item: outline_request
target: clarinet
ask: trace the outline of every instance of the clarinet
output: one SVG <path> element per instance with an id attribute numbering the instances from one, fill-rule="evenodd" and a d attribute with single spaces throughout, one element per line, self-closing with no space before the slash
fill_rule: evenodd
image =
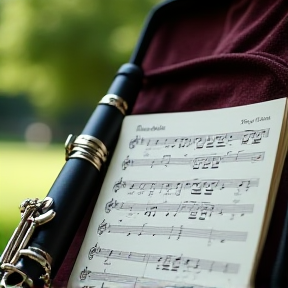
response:
<path id="1" fill-rule="evenodd" d="M 136 65 L 129 63 L 121 66 L 107 94 L 103 97 L 80 135 L 69 135 L 65 143 L 66 157 L 66 162 L 45 199 L 41 201 L 37 199 L 27 199 L 20 206 L 21 220 L 4 251 L 0 259 L 2 279 L 0 284 L 5 287 L 11 286 L 38 287 L 48 286 L 59 268 L 75 235 L 82 219 L 78 215 L 83 215 L 97 189 L 101 175 L 100 170 L 107 160 L 109 152 L 113 150 L 118 137 L 124 116 L 131 108 L 140 89 L 142 82 L 142 70 Z"/>
<path id="2" fill-rule="evenodd" d="M 121 66 L 116 75 L 106 95 L 100 101 L 85 127 L 80 135 L 69 135 L 65 143 L 66 157 L 66 162 L 47 195 L 43 200 L 35 199 L 27 199 L 20 205 L 21 219 L 6 247 L 0 259 L 0 287 L 49 287 L 61 265 L 80 224 L 85 211 L 102 181 L 103 167 L 110 157 L 116 144 L 124 117 L 131 112 L 135 101 L 142 86 L 143 76 L 141 65 L 147 50 L 161 19 L 162 14 L 173 13 L 174 4 L 178 0 L 169 0 L 164 3 L 155 6 L 149 14 L 136 46 L 128 63 Z"/>

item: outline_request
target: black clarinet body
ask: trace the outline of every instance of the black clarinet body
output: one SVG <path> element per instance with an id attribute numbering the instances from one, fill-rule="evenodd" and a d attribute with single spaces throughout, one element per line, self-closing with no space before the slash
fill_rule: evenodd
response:
<path id="1" fill-rule="evenodd" d="M 129 63 L 121 66 L 108 92 L 99 103 L 79 137 L 70 135 L 66 142 L 66 162 L 47 195 L 47 199 L 52 199 L 49 208 L 54 214 L 53 218 L 39 228 L 35 230 L 28 243 L 29 249 L 28 254 L 22 253 L 14 267 L 6 266 L 7 273 L 2 269 L 2 276 L 7 287 L 19 285 L 30 287 L 39 287 L 48 286 L 60 267 L 90 202 L 97 192 L 101 174 L 100 170 L 113 150 L 118 138 L 124 116 L 133 105 L 141 86 L 143 77 L 141 69 L 137 66 Z M 6 259 L 1 259 L 1 263 Z"/>

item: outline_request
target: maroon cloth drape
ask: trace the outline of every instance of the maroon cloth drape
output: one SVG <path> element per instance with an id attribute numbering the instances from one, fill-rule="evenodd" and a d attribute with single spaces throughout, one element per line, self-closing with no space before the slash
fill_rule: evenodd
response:
<path id="1" fill-rule="evenodd" d="M 288 2 L 284 0 L 241 0 L 224 2 L 219 5 L 198 5 L 196 9 L 186 9 L 164 20 L 160 27 L 155 31 L 155 35 L 144 59 L 143 66 L 145 76 L 143 88 L 135 103 L 133 114 L 181 111 L 192 111 L 212 109 L 236 106 L 270 100 L 287 96 L 288 86 Z M 281 233 L 288 197 L 287 184 L 288 168 L 286 163 L 283 173 L 276 204 L 278 213 L 274 213 L 265 251 L 263 256 L 272 263 L 276 245 Z M 89 219 L 93 205 L 91 205 L 66 258 L 54 282 L 54 287 L 65 287 L 83 238 Z M 263 272 L 263 279 L 269 275 L 269 268 L 263 264 L 261 268 Z M 213 0 L 209 2 L 219 2 Z M 267 249 L 267 245 L 272 248 Z"/>

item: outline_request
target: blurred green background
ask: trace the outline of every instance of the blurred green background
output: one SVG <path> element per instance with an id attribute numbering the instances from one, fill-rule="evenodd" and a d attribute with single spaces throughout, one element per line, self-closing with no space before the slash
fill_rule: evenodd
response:
<path id="1" fill-rule="evenodd" d="M 97 0 L 1 0 L 0 5 L 0 255 L 3 250 L 14 229 L 20 220 L 18 205 L 26 198 L 44 198 L 49 190 L 64 163 L 64 143 L 68 134 L 79 134 L 98 102 L 106 92 L 118 68 L 128 61 L 139 36 L 144 20 L 151 9 L 160 0 L 107 0 L 103 1 Z"/>

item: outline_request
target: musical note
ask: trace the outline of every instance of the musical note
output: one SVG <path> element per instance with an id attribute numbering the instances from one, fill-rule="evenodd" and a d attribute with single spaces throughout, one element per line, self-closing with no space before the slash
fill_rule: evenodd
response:
<path id="1" fill-rule="evenodd" d="M 183 189 L 188 190 L 186 189 L 190 190 L 191 188 L 191 194 L 196 195 L 200 195 L 202 192 L 202 188 L 203 184 L 202 182 L 198 180 L 195 180 L 191 182 L 186 182 L 184 187 L 186 187 Z"/>
<path id="2" fill-rule="evenodd" d="M 253 135 L 252 133 L 253 137 L 252 137 L 253 139 L 252 144 L 258 144 L 260 143 L 262 138 L 264 137 L 268 137 L 266 136 L 268 132 L 269 131 L 263 130 L 261 131 L 254 131 Z"/>
<path id="3" fill-rule="evenodd" d="M 243 180 L 240 184 L 239 182 L 238 191 L 238 192 L 247 191 L 248 191 L 248 190 L 250 187 L 250 181 L 248 180 Z"/>
<path id="4" fill-rule="evenodd" d="M 209 136 L 209 134 L 206 138 L 206 148 L 212 148 L 214 147 L 214 143 L 216 139 L 215 136 Z"/>
<path id="5" fill-rule="evenodd" d="M 146 214 L 149 218 L 152 214 L 152 217 L 155 217 L 158 207 L 157 206 L 147 207 L 146 205 L 146 210 L 144 214 L 145 216 Z"/>
<path id="6" fill-rule="evenodd" d="M 142 228 L 140 232 L 139 231 L 138 236 L 141 236 L 145 227 L 146 224 L 147 226 L 147 223 L 144 223 L 142 226 Z"/>
<path id="7" fill-rule="evenodd" d="M 179 231 L 177 239 L 178 241 L 180 238 L 182 233 L 183 225 L 181 225 L 179 229 Z"/>
<path id="8" fill-rule="evenodd" d="M 216 148 L 225 147 L 227 144 L 227 139 L 225 134 L 223 135 L 216 135 L 215 138 L 215 146 Z"/>
<path id="9" fill-rule="evenodd" d="M 200 263 L 201 259 L 197 259 L 189 258 L 188 259 L 184 259 L 186 260 L 185 263 L 186 268 L 185 271 L 190 272 L 191 272 L 191 267 L 193 271 L 194 269 L 194 271 L 199 269 L 199 267 L 201 267 Z M 211 261 L 209 261 L 209 263 L 214 263 Z"/>
<path id="10" fill-rule="evenodd" d="M 204 206 L 202 210 L 201 208 L 199 220 L 205 220 L 207 215 L 209 211 L 209 210 L 211 211 L 209 217 L 211 217 L 212 213 L 212 212 L 209 208 L 211 207 L 205 206 Z"/>
<path id="11" fill-rule="evenodd" d="M 195 140 L 195 148 L 197 149 L 201 149 L 203 148 L 206 141 L 206 136 L 196 136 L 194 142 Z"/>
<path id="12" fill-rule="evenodd" d="M 244 132 L 247 132 L 243 134 L 243 136 L 241 144 L 259 144 L 261 141 L 263 137 L 268 137 L 269 133 L 269 129 L 263 129 L 261 130 L 248 130 Z"/>
<path id="13" fill-rule="evenodd" d="M 171 155 L 164 155 L 161 161 L 161 164 L 167 167 L 168 163 L 169 164 L 171 157 Z"/>
<path id="14" fill-rule="evenodd" d="M 172 271 L 178 271 L 180 267 L 182 258 L 182 256 L 179 257 L 175 258 L 174 258 L 172 262 L 171 272 Z"/>
<path id="15" fill-rule="evenodd" d="M 169 255 L 167 255 L 164 260 L 161 264 L 162 268 L 162 270 L 170 270 L 171 260 L 171 256 Z M 160 266 L 159 264 L 156 269 L 159 269 L 159 265 Z"/>
<path id="16" fill-rule="evenodd" d="M 165 148 L 173 147 L 183 148 L 188 147 L 194 144 L 195 149 L 212 148 L 217 148 L 224 147 L 233 141 L 239 141 L 242 145 L 253 144 L 259 144 L 263 138 L 267 138 L 269 135 L 269 128 L 264 129 L 256 130 L 248 130 L 236 132 L 232 132 L 216 134 L 205 135 L 185 136 L 167 137 L 149 138 L 142 138 L 139 136 L 137 136 L 129 142 L 129 148 L 132 149 L 136 147 L 136 145 L 159 146 L 165 146 Z"/>
<path id="17" fill-rule="evenodd" d="M 175 236 L 173 235 L 174 227 L 174 226 L 172 226 L 169 234 L 167 235 L 169 235 L 168 239 L 171 239 L 171 236 Z M 155 234 L 154 233 L 154 235 L 155 235 Z"/>
<path id="18" fill-rule="evenodd" d="M 256 152 L 242 153 L 240 152 L 233 154 L 229 152 L 224 155 L 218 155 L 196 156 L 188 158 L 175 158 L 169 157 L 169 162 L 167 155 L 163 156 L 162 158 L 148 159 L 130 159 L 128 157 L 123 161 L 122 165 L 122 169 L 125 170 L 129 167 L 142 166 L 150 166 L 151 168 L 155 166 L 162 165 L 167 167 L 169 165 L 190 165 L 194 169 L 206 169 L 211 168 L 213 169 L 218 168 L 220 163 L 243 162 L 250 162 L 255 163 L 253 162 L 263 161 L 264 159 L 265 152 Z"/>
<path id="19" fill-rule="evenodd" d="M 219 167 L 219 164 L 221 160 L 221 157 L 219 156 L 217 157 L 213 157 L 212 160 L 212 164 L 211 168 L 214 169 Z"/>

